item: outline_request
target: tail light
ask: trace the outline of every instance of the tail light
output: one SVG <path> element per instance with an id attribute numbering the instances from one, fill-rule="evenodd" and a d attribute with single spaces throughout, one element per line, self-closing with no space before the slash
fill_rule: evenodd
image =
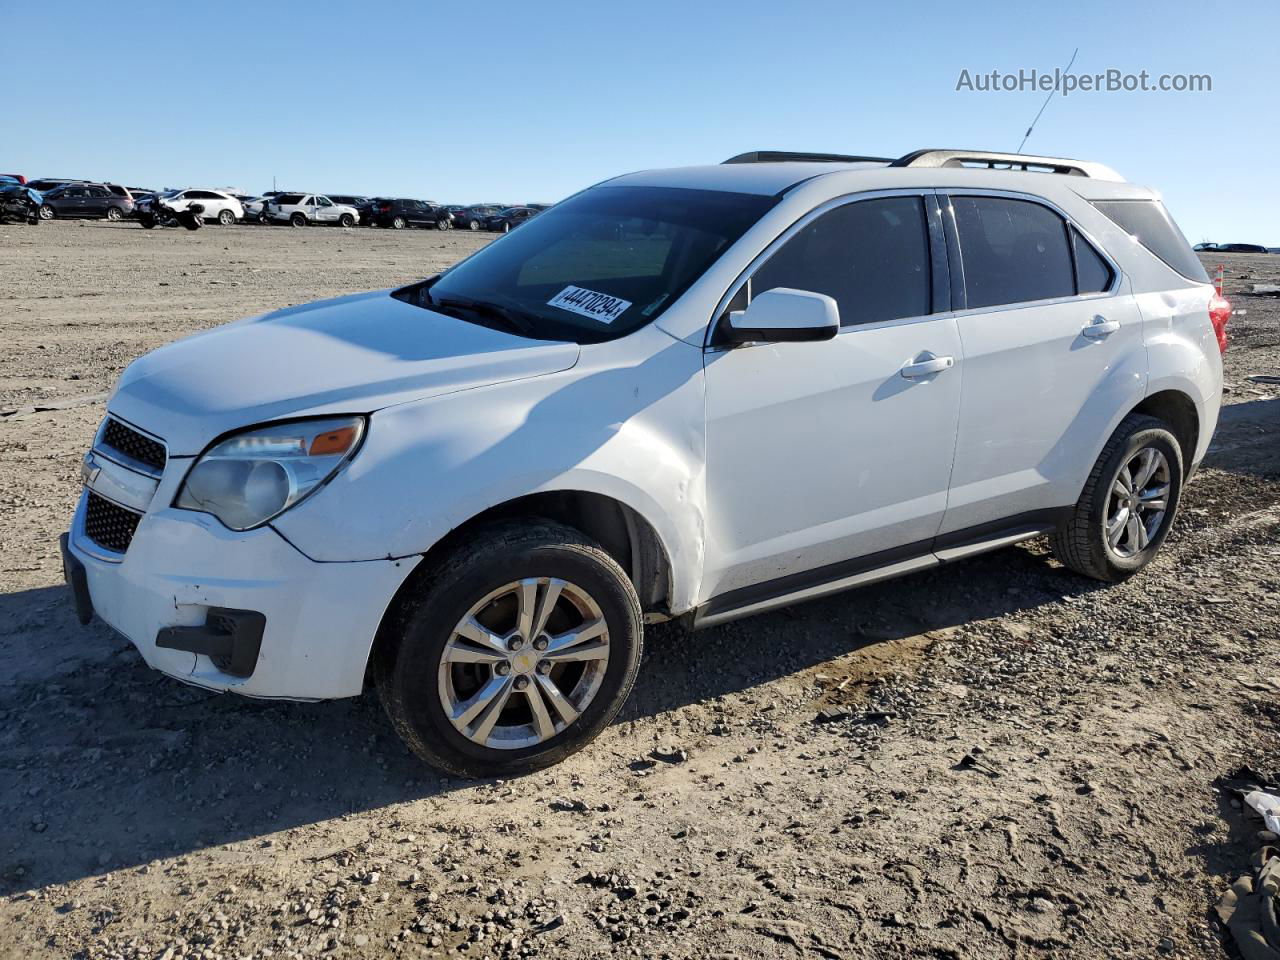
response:
<path id="1" fill-rule="evenodd" d="M 390 204 L 385 204 L 379 207 L 380 212 L 386 213 L 390 212 L 392 208 Z"/>
<path id="2" fill-rule="evenodd" d="M 1228 345 L 1227 334 L 1227 326 L 1231 316 L 1231 306 L 1228 300 L 1216 291 L 1209 302 L 1208 312 L 1221 353 L 1225 353 Z"/>

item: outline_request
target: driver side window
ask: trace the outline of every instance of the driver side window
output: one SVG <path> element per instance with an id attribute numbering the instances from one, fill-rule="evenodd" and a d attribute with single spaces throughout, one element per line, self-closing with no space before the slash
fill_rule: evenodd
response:
<path id="1" fill-rule="evenodd" d="M 746 297 L 739 291 L 729 309 L 745 309 L 748 298 L 779 286 L 830 295 L 838 304 L 842 326 L 868 324 L 931 314 L 932 281 L 928 229 L 923 199 L 915 195 L 854 201 L 826 212 L 799 230 L 751 276 Z"/>

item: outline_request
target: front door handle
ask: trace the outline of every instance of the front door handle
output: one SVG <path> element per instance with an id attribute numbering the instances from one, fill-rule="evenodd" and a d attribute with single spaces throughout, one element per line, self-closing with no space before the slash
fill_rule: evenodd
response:
<path id="1" fill-rule="evenodd" d="M 900 371 L 901 376 L 907 379 L 918 379 L 939 373 L 951 368 L 954 364 L 954 358 L 950 356 L 938 357 L 927 351 L 903 366 Z"/>
<path id="2" fill-rule="evenodd" d="M 1102 339 L 1119 330 L 1121 325 L 1118 321 L 1108 320 L 1103 315 L 1095 315 L 1089 323 L 1085 324 L 1082 330 L 1082 334 L 1091 339 Z"/>

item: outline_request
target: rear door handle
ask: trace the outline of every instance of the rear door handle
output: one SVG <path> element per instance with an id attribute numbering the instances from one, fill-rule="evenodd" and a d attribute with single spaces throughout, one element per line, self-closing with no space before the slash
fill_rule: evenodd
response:
<path id="1" fill-rule="evenodd" d="M 1102 339 L 1119 330 L 1121 325 L 1118 321 L 1108 320 L 1103 315 L 1095 315 L 1089 323 L 1085 324 L 1082 330 L 1083 335 L 1092 339 Z"/>
<path id="2" fill-rule="evenodd" d="M 950 356 L 938 357 L 927 351 L 917 358 L 903 366 L 900 371 L 901 376 L 908 379 L 918 379 L 942 372 L 954 366 L 954 358 Z"/>

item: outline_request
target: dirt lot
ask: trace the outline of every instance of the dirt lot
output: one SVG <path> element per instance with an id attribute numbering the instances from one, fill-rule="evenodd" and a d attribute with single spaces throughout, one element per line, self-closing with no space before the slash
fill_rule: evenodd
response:
<path id="1" fill-rule="evenodd" d="M 100 398 L 132 357 L 189 332 L 293 302 L 393 284 L 428 274 L 485 241 L 473 234 L 239 227 L 147 232 L 132 225 L 55 223 L 0 232 L 0 565 L 0 958 L 475 957 L 802 957 L 807 958 L 1224 957 L 1209 907 L 1250 853 L 1253 827 L 1209 786 L 1214 777 L 1241 764 L 1280 767 L 1280 386 L 1246 378 L 1280 375 L 1280 300 L 1236 295 L 1256 280 L 1280 280 L 1280 256 L 1226 256 L 1229 293 L 1248 314 L 1234 320 L 1224 420 L 1161 559 L 1143 577 L 1109 588 L 1064 573 L 1040 542 L 694 635 L 655 628 L 636 692 L 619 720 L 596 744 L 557 768 L 513 782 L 452 783 L 418 764 L 397 741 L 373 697 L 321 704 L 260 703 L 197 691 L 149 671 L 131 647 L 100 624 L 79 628 L 63 596 L 56 544 L 78 494 L 78 463 L 104 410 Z"/>

